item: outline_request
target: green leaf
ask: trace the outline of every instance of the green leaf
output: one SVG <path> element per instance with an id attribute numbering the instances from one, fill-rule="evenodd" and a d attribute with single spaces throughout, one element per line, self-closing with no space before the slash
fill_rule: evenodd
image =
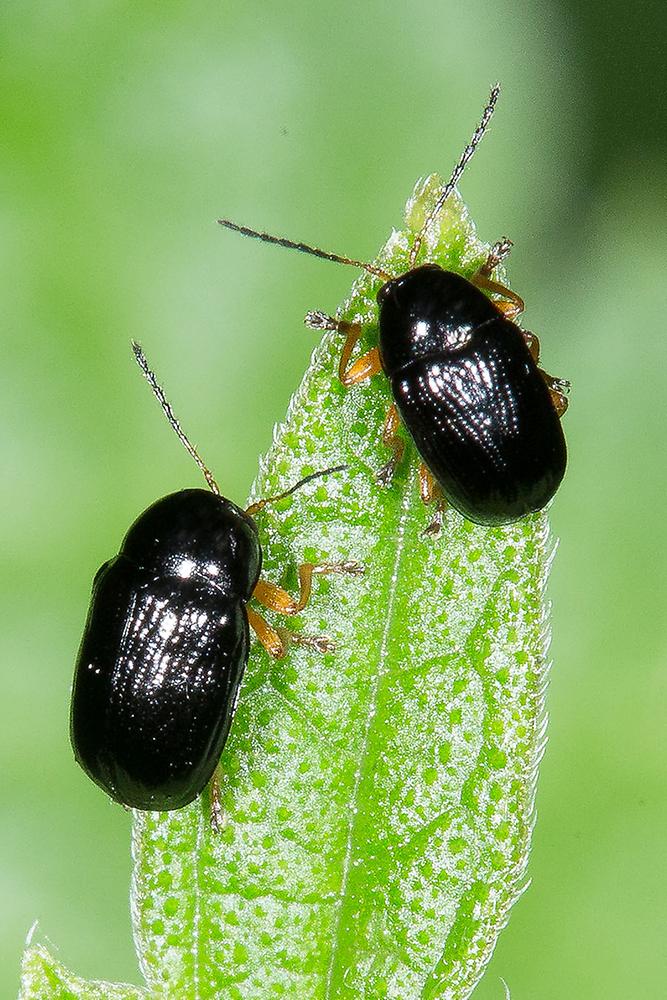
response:
<path id="1" fill-rule="evenodd" d="M 255 483 L 253 497 L 275 493 L 312 471 L 346 462 L 350 470 L 313 482 L 259 516 L 267 577 L 294 589 L 298 562 L 355 558 L 367 566 L 364 578 L 319 577 L 311 604 L 293 624 L 305 632 L 332 636 L 338 650 L 323 656 L 301 646 L 276 663 L 255 645 L 244 681 L 237 715 L 222 760 L 225 830 L 217 837 L 209 830 L 207 797 L 176 814 L 134 814 L 132 912 L 140 964 L 152 996 L 259 1000 L 295 996 L 303 1000 L 468 998 L 483 971 L 513 902 L 522 890 L 531 833 L 536 774 L 544 737 L 543 700 L 547 625 L 543 594 L 552 549 L 546 515 L 534 515 L 505 528 L 478 527 L 449 511 L 440 540 L 423 537 L 429 517 L 419 498 L 413 447 L 390 489 L 380 489 L 374 477 L 385 459 L 380 433 L 390 398 L 386 379 L 346 391 L 334 376 L 342 342 L 334 333 L 324 336 Z M 424 249 L 425 257 L 470 275 L 486 256 L 462 202 L 452 197 Z M 411 233 L 418 229 L 442 182 L 435 176 L 419 184 L 407 207 L 405 231 L 393 233 L 378 259 L 391 274 L 405 269 Z M 339 315 L 366 323 L 364 351 L 377 343 L 375 279 L 363 274 Z"/>
<path id="2" fill-rule="evenodd" d="M 19 1000 L 97 1000 L 146 1000 L 147 995 L 145 991 L 137 987 L 126 985 L 116 985 L 100 981 L 87 982 L 69 973 L 62 964 L 53 958 L 43 945 L 29 945 L 24 955 L 21 972 L 21 987 Z"/>

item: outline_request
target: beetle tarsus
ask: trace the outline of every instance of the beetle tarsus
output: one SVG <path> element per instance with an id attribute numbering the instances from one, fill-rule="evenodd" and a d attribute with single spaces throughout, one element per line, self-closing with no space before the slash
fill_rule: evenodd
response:
<path id="1" fill-rule="evenodd" d="M 441 534 L 444 522 L 444 507 L 442 503 L 439 502 L 432 519 L 425 529 L 422 532 L 422 536 L 434 539 L 437 539 Z"/>
<path id="2" fill-rule="evenodd" d="M 216 768 L 210 783 L 210 823 L 212 831 L 216 835 L 221 833 L 225 828 L 227 824 L 226 817 L 222 803 L 220 777 L 219 770 Z"/>
<path id="3" fill-rule="evenodd" d="M 318 330 L 336 331 L 339 330 L 339 322 L 333 317 L 321 311 L 308 311 L 304 319 L 304 324 L 311 329 Z"/>
<path id="4" fill-rule="evenodd" d="M 356 575 L 363 575 L 365 572 L 365 566 L 355 560 L 348 560 L 335 563 L 323 563 L 314 566 L 312 572 L 319 574 L 327 574 L 334 573 Z"/>
<path id="5" fill-rule="evenodd" d="M 391 483 L 397 467 L 403 457 L 405 446 L 404 442 L 398 433 L 400 421 L 396 404 L 392 403 L 386 416 L 382 434 L 383 445 L 392 449 L 392 455 L 388 462 L 380 469 L 377 475 L 378 482 L 383 486 L 387 486 Z"/>
<path id="6" fill-rule="evenodd" d="M 539 362 L 540 344 L 538 337 L 530 331 L 522 329 L 523 338 L 534 361 L 537 363 Z"/>
<path id="7" fill-rule="evenodd" d="M 323 655 L 329 653 L 335 652 L 336 646 L 334 642 L 328 636 L 322 635 L 318 636 L 290 633 L 289 638 L 291 644 L 311 649 Z"/>
<path id="8" fill-rule="evenodd" d="M 508 237 L 504 237 L 493 245 L 484 264 L 480 269 L 480 273 L 486 276 L 490 276 L 494 269 L 508 257 L 513 246 L 513 242 Z"/>
<path id="9" fill-rule="evenodd" d="M 567 409 L 569 404 L 568 396 L 571 388 L 571 383 L 565 379 L 554 377 L 540 369 L 539 370 L 549 390 L 553 404 L 559 417 L 563 416 Z"/>
<path id="10" fill-rule="evenodd" d="M 376 476 L 377 481 L 381 486 L 386 487 L 390 486 L 395 474 L 398 462 L 394 455 L 391 457 L 385 465 L 381 467 Z"/>

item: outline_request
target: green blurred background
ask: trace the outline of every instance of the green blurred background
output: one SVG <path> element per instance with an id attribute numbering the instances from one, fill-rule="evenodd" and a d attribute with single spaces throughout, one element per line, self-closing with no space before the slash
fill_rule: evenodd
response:
<path id="1" fill-rule="evenodd" d="M 73 762 L 67 735 L 68 689 L 93 575 L 140 509 L 166 491 L 199 483 L 195 469 L 166 427 L 130 359 L 129 338 L 141 339 L 189 429 L 229 495 L 241 502 L 315 343 L 301 323 L 306 308 L 334 309 L 354 275 L 347 270 L 242 240 L 215 227 L 218 214 L 368 258 L 385 239 L 418 175 L 451 169 L 497 77 L 505 87 L 495 122 L 461 188 L 484 238 L 513 237 L 512 282 L 528 302 L 526 325 L 541 334 L 546 367 L 575 384 L 566 426 L 571 450 L 570 471 L 553 507 L 553 524 L 561 540 L 550 587 L 554 629 L 549 738 L 538 794 L 530 889 L 517 905 L 475 998 L 502 998 L 501 975 L 517 1000 L 656 998 L 666 996 L 667 865 L 665 532 L 666 202 L 663 5 L 492 0 L 317 4 L 46 2 L 4 1 L 0 23 L 2 120 L 0 243 L 4 328 L 0 369 L 3 490 L 1 685 L 2 818 L 0 823 L 1 997 L 15 995 L 23 937 L 35 918 L 71 969 L 89 976 L 138 982 L 128 916 L 129 817 L 89 783 Z"/>

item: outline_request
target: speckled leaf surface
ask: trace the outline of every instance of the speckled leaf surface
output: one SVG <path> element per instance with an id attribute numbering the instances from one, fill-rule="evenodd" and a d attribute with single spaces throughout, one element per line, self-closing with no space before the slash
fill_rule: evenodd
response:
<path id="1" fill-rule="evenodd" d="M 418 496 L 415 452 L 411 447 L 391 488 L 381 489 L 374 478 L 385 457 L 380 434 L 390 395 L 384 378 L 348 391 L 334 377 L 342 342 L 334 333 L 324 336 L 256 481 L 252 497 L 275 493 L 311 471 L 346 462 L 350 469 L 313 483 L 258 516 L 268 577 L 294 590 L 298 561 L 356 558 L 366 566 L 365 576 L 318 578 L 313 599 L 294 625 L 308 633 L 327 634 L 338 644 L 327 656 L 296 646 L 278 663 L 254 646 L 231 735 L 222 759 L 225 830 L 217 837 L 210 831 L 205 800 L 174 814 L 135 814 L 132 913 L 140 965 L 152 997 L 330 1000 L 468 998 L 522 887 L 530 840 L 536 772 L 543 743 L 546 623 L 543 591 L 552 547 L 545 513 L 504 528 L 478 528 L 450 510 L 440 540 L 422 536 L 429 517 Z M 461 201 L 450 198 L 423 256 L 470 275 L 486 256 Z M 406 230 L 393 233 L 378 259 L 391 274 L 405 269 L 410 235 L 418 228 L 441 182 L 435 176 L 418 185 L 406 209 Z M 366 323 L 364 350 L 376 344 L 375 280 L 363 274 L 338 315 Z"/>
<path id="2" fill-rule="evenodd" d="M 73 975 L 58 961 L 52 957 L 43 945 L 35 944 L 28 947 L 24 956 L 21 972 L 21 989 L 20 996 L 34 1000 L 103 1000 L 147 1000 L 148 994 L 142 989 L 128 985 L 117 985 L 101 981 L 85 981 Z"/>

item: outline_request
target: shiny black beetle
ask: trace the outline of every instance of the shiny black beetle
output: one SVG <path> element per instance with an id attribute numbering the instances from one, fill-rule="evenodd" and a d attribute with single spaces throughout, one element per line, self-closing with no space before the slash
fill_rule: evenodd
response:
<path id="1" fill-rule="evenodd" d="M 310 645 L 322 653 L 334 648 L 326 637 L 295 636 L 270 626 L 258 612 L 247 606 L 251 598 L 280 614 L 298 614 L 309 600 L 313 573 L 362 573 L 358 563 L 302 564 L 299 568 L 300 598 L 260 578 L 262 552 L 253 514 L 279 497 L 262 499 L 244 511 L 222 496 L 213 477 L 182 430 L 139 346 L 134 344 L 136 358 L 176 433 L 204 474 L 211 489 L 185 489 L 162 498 L 143 512 L 128 531 L 118 555 L 100 568 L 94 580 L 91 603 L 76 666 L 72 696 L 70 734 L 76 759 L 92 780 L 119 803 L 143 810 L 171 810 L 193 801 L 212 779 L 228 735 L 249 653 L 249 625 L 270 654 L 277 658 L 284 655 L 289 641 Z M 216 781 L 211 786 L 212 822 L 218 827 L 221 816 Z M 314 473 L 279 496 L 285 496 L 322 473 Z"/>
<path id="2" fill-rule="evenodd" d="M 428 262 L 415 266 L 424 238 L 456 186 L 492 116 L 500 88 L 494 87 L 481 121 L 411 246 L 408 271 L 395 277 L 376 266 L 254 230 L 223 219 L 220 224 L 242 234 L 364 269 L 384 282 L 376 295 L 379 306 L 379 345 L 350 364 L 351 355 L 362 333 L 361 325 L 314 312 L 306 314 L 306 324 L 317 329 L 335 330 L 346 335 L 338 374 L 345 387 L 357 384 L 382 371 L 390 379 L 394 400 L 385 422 L 382 441 L 392 449 L 392 457 L 378 475 L 383 484 L 389 482 L 405 448 L 399 430 L 401 420 L 409 432 L 422 459 L 419 476 L 423 502 L 438 501 L 436 516 L 426 532 L 436 534 L 440 529 L 445 500 L 473 522 L 486 525 L 504 525 L 543 508 L 555 494 L 566 469 L 566 447 L 560 419 L 566 408 L 567 381 L 552 378 L 539 368 L 539 342 L 534 335 L 522 330 L 513 321 L 523 309 L 522 299 L 490 276 L 512 247 L 507 238 L 494 245 L 484 265 L 469 279 Z M 501 297 L 492 301 L 484 291 Z"/>

